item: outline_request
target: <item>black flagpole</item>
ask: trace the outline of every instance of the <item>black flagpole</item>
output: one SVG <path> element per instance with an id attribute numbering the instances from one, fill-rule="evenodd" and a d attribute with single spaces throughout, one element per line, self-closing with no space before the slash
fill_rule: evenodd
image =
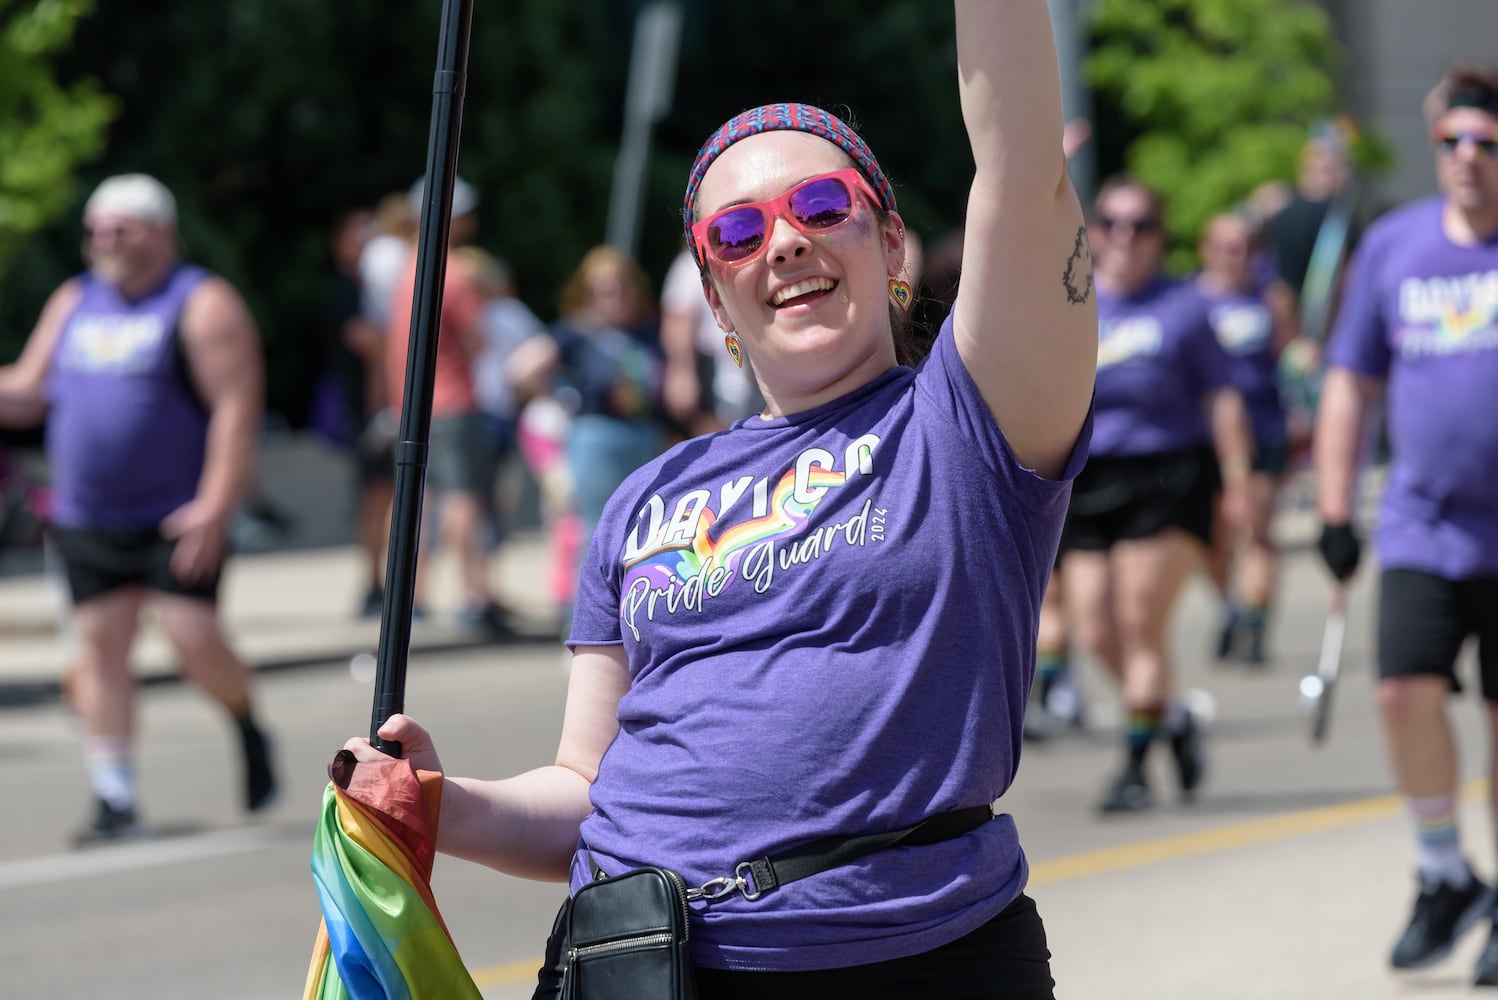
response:
<path id="1" fill-rule="evenodd" d="M 413 607 L 417 555 L 431 415 L 434 376 L 467 65 L 473 0 L 443 0 L 420 228 L 406 376 L 398 440 L 395 446 L 396 465 L 393 509 L 370 736 L 375 747 L 393 756 L 401 756 L 400 743 L 381 739 L 376 732 L 389 717 L 402 711 Z"/>

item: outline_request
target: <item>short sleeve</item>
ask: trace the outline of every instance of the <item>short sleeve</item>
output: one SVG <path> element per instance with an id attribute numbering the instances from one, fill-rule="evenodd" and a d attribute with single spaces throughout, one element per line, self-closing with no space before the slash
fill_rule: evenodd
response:
<path id="1" fill-rule="evenodd" d="M 1199 300 L 1187 314 L 1187 327 L 1184 333 L 1182 353 L 1192 381 L 1195 396 L 1200 397 L 1234 384 L 1232 361 L 1218 338 L 1210 320 L 1210 309 L 1205 300 Z"/>
<path id="2" fill-rule="evenodd" d="M 567 643 L 568 647 L 616 645 L 623 641 L 619 610 L 619 597 L 614 552 L 622 527 L 618 514 L 621 505 L 610 502 L 593 533 L 579 572 L 572 624 Z"/>
<path id="3" fill-rule="evenodd" d="M 1091 406 L 1060 479 L 1047 479 L 1024 467 L 1015 456 L 958 352 L 952 330 L 952 316 L 950 312 L 940 330 L 930 353 L 918 369 L 917 384 L 924 404 L 931 406 L 952 422 L 961 436 L 974 443 L 984 463 L 1028 508 L 1049 513 L 1059 504 L 1064 507 L 1070 496 L 1070 484 L 1086 462 L 1093 423 L 1093 412 Z"/>
<path id="4" fill-rule="evenodd" d="M 1391 352 L 1378 295 L 1379 250 L 1377 241 L 1370 237 L 1355 252 L 1344 282 L 1344 297 L 1327 347 L 1327 365 L 1349 369 L 1362 375 L 1383 378 L 1387 376 L 1391 362 Z"/>

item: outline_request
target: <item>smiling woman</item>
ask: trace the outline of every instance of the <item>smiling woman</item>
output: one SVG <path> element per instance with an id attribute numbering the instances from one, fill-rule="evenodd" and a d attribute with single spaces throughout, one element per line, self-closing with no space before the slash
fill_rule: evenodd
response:
<path id="1" fill-rule="evenodd" d="M 842 119 L 808 104 L 769 104 L 732 117 L 701 148 L 687 182 L 682 226 L 729 351 L 750 357 L 767 409 L 718 433 L 690 439 L 631 473 L 604 506 L 582 573 L 572 629 L 568 708 L 556 765 L 498 783 L 447 778 L 439 849 L 514 873 L 570 878 L 573 892 L 642 867 L 668 867 L 687 887 L 688 942 L 699 995 L 923 997 L 1003 995 L 1029 1000 L 1053 995 L 1043 925 L 1024 889 L 1028 869 L 1012 818 L 991 811 L 1016 776 L 1023 713 L 1034 668 L 1037 619 L 1071 485 L 1086 456 L 1097 340 L 1087 239 L 1062 152 L 1059 73 L 1044 0 L 966 0 L 956 3 L 959 94 L 977 168 L 968 205 L 963 286 L 926 359 L 906 367 L 895 320 L 910 306 L 905 228 L 891 183 L 863 139 Z M 440 769 L 429 734 L 399 715 L 382 729 L 421 768 Z M 536 996 L 555 996 L 568 962 L 563 913 Z"/>

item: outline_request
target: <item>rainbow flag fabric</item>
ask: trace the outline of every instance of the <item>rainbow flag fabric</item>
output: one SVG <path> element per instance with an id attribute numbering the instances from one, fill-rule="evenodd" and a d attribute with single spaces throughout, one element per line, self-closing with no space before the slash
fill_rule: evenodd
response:
<path id="1" fill-rule="evenodd" d="M 323 915 L 304 989 L 304 1000 L 463 1000 L 482 996 L 466 969 L 441 918 L 430 888 L 440 802 L 441 774 L 415 770 L 407 760 L 393 758 L 361 763 L 346 749 L 334 757 L 313 846 L 311 867 Z"/>

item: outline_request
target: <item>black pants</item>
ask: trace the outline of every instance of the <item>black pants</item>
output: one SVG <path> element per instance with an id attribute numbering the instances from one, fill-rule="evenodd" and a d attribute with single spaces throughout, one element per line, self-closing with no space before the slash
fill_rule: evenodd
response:
<path id="1" fill-rule="evenodd" d="M 859 1000 L 908 1000 L 925 997 L 934 1000 L 1054 1000 L 1045 930 L 1032 898 L 1022 894 L 991 921 L 958 940 L 918 955 L 854 967 L 800 972 L 748 972 L 696 969 L 698 1000 L 823 1000 L 839 997 L 855 997 Z M 533 1000 L 555 997 L 559 977 L 546 975 L 559 966 L 560 942 L 554 938 L 547 946 L 547 962 Z"/>

